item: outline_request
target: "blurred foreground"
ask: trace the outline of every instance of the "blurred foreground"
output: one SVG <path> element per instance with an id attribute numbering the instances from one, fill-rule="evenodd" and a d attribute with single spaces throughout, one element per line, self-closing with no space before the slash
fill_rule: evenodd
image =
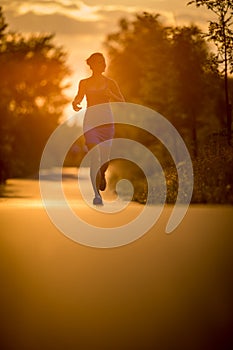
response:
<path id="1" fill-rule="evenodd" d="M 5 190 L 5 195 L 0 201 L 1 235 L 1 260 L 0 264 L 1 276 L 1 349 L 41 350 L 108 349 L 157 349 L 161 350 L 180 349 L 198 350 L 219 349 L 230 349 L 233 342 L 232 334 L 233 316 L 233 263 L 232 246 L 233 208 L 229 206 L 191 206 L 181 225 L 170 236 L 164 233 L 167 220 L 173 206 L 166 207 L 156 225 L 140 239 L 129 245 L 112 249 L 99 249 L 91 248 L 75 243 L 60 233 L 50 221 L 40 201 L 38 180 L 10 180 Z M 64 178 L 64 188 L 69 198 L 84 218 L 88 219 L 87 211 L 78 192 L 73 190 L 76 186 L 77 178 L 68 172 Z M 134 203 L 124 210 L 119 217 L 114 214 L 105 214 L 105 222 L 98 222 L 98 213 L 92 217 L 96 224 L 113 226 L 128 220 L 141 211 L 142 206 Z"/>

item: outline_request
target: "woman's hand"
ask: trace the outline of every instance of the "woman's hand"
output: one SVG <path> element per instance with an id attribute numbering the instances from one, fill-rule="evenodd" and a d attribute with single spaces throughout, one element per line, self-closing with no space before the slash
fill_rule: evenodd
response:
<path id="1" fill-rule="evenodd" d="M 77 102 L 75 100 L 72 102 L 72 106 L 75 112 L 76 111 L 77 112 L 82 109 L 82 107 L 77 105 Z"/>

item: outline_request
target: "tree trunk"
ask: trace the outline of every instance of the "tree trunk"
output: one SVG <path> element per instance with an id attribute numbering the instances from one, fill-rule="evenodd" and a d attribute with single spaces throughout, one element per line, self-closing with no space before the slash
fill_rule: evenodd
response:
<path id="1" fill-rule="evenodd" d="M 224 56 L 225 65 L 224 70 L 224 76 L 225 94 L 226 109 L 227 123 L 227 135 L 228 143 L 231 144 L 231 125 L 232 121 L 231 110 L 231 106 L 229 101 L 229 97 L 228 78 L 228 65 L 227 50 L 227 46 L 225 32 L 225 25 L 223 29 L 224 35 L 224 51 L 225 49 Z"/>
<path id="2" fill-rule="evenodd" d="M 197 135 L 196 118 L 195 112 L 192 112 L 192 143 L 193 153 L 193 157 L 196 159 L 198 155 L 198 150 Z"/>

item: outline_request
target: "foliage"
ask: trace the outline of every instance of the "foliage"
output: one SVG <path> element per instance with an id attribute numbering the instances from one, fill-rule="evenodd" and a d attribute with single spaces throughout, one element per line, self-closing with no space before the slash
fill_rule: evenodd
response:
<path id="1" fill-rule="evenodd" d="M 67 101 L 63 91 L 66 86 L 64 84 L 64 79 L 70 72 L 65 63 L 66 56 L 62 48 L 56 47 L 53 43 L 53 35 L 32 35 L 25 37 L 18 33 L 6 32 L 6 26 L 2 12 L 0 12 L 0 72 L 1 76 L 0 87 L 1 94 L 0 107 L 0 116 L 1 120 L 0 133 L 0 162 L 1 168 L 0 181 L 3 182 L 10 176 L 22 176 L 30 174 L 37 170 L 42 152 L 47 139 L 56 127 L 61 116 L 64 106 Z"/>
<path id="2" fill-rule="evenodd" d="M 232 175 L 233 163 L 233 156 L 232 147 L 229 146 L 224 135 L 217 134 L 213 134 L 203 146 L 202 150 L 197 158 L 193 160 L 194 176 L 194 185 L 191 203 L 200 204 L 200 203 L 209 204 L 233 204 L 233 179 Z M 125 165 L 125 161 L 118 160 L 111 163 L 110 189 L 114 190 L 118 181 L 124 178 L 130 181 L 134 189 L 133 200 L 142 204 L 146 203 L 149 198 L 149 203 L 158 204 L 158 194 L 161 190 L 160 179 L 155 180 L 152 190 L 148 197 L 147 181 L 144 175 L 138 170 L 136 165 L 129 162 Z M 164 175 L 166 182 L 167 189 L 166 196 L 166 203 L 171 204 L 175 204 L 178 191 L 178 180 L 176 168 L 171 161 L 164 168 Z M 119 193 L 122 197 L 127 199 L 128 195 L 127 188 L 120 188 Z"/>
<path id="3" fill-rule="evenodd" d="M 215 21 L 209 21 L 209 26 L 208 33 L 204 35 L 207 39 L 213 41 L 217 48 L 216 62 L 219 64 L 219 68 L 223 66 L 222 72 L 220 72 L 224 75 L 225 87 L 225 96 L 226 110 L 227 122 L 228 138 L 229 144 L 231 140 L 232 116 L 231 104 L 229 97 L 228 77 L 228 73 L 233 73 L 233 4 L 232 0 L 193 0 L 188 3 L 188 5 L 195 4 L 197 7 L 204 6 L 215 14 L 217 18 Z"/>
<path id="4" fill-rule="evenodd" d="M 109 74 L 118 81 L 127 101 L 145 105 L 159 112 L 172 122 L 184 139 L 193 159 L 195 178 L 193 202 L 232 202 L 232 188 L 227 176 L 222 175 L 232 168 L 232 162 L 229 155 L 232 151 L 231 147 L 226 147 L 221 155 L 213 154 L 210 158 L 209 153 L 203 154 L 203 147 L 213 134 L 220 135 L 226 124 L 224 117 L 223 79 L 218 71 L 218 63 L 214 55 L 210 50 L 199 28 L 194 25 L 179 27 L 166 27 L 159 21 L 159 15 L 145 13 L 136 15 L 133 21 L 123 20 L 119 23 L 119 31 L 107 36 L 105 44 L 110 60 Z M 117 128 L 116 136 L 130 138 L 142 143 L 155 153 L 163 167 L 167 184 L 167 203 L 175 203 L 178 186 L 176 168 L 162 146 L 149 135 L 129 127 Z M 126 176 L 135 187 L 134 199 L 144 204 L 147 194 L 145 178 L 136 172 L 132 165 L 127 165 L 127 175 L 124 165 L 118 161 L 119 170 L 116 166 L 112 166 L 112 187 L 122 177 Z M 208 179 L 206 168 L 207 164 L 211 170 Z M 227 188 L 228 195 L 224 194 L 221 188 Z M 155 183 L 155 194 L 158 188 Z M 223 160 L 226 155 L 226 164 Z M 230 86 L 233 81 L 229 80 Z"/>
<path id="5" fill-rule="evenodd" d="M 169 50 L 165 31 L 159 20 L 159 15 L 146 14 L 141 15 L 137 15 L 135 20 L 131 22 L 125 19 L 121 20 L 119 24 L 120 28 L 118 32 L 108 35 L 105 43 L 110 59 L 109 72 L 116 78 L 120 85 L 124 95 L 127 96 L 127 101 L 142 103 L 148 94 L 145 90 L 149 89 L 149 94 L 153 95 L 154 86 L 144 87 L 144 83 L 151 73 L 158 78 L 154 80 L 154 84 L 162 79 L 162 81 L 167 80 L 162 78 L 166 72 L 166 64 L 161 65 L 161 61 L 166 58 Z M 160 97 L 156 98 L 160 102 Z M 152 104 L 155 104 L 154 99 Z M 153 32 L 153 41 L 152 39 Z"/>
<path id="6" fill-rule="evenodd" d="M 200 128 L 209 130 L 214 125 L 219 128 L 220 121 L 215 116 L 216 102 L 209 96 L 217 95 L 220 88 L 220 80 L 217 74 L 216 67 L 210 63 L 211 54 L 198 28 L 193 25 L 189 27 L 166 27 L 159 21 L 159 15 L 144 13 L 136 16 L 135 20 L 131 21 L 123 20 L 119 23 L 120 28 L 118 32 L 108 35 L 105 44 L 110 59 L 109 74 L 117 80 L 128 102 L 138 103 L 156 110 L 170 120 L 179 131 L 189 146 L 190 150 L 196 155 L 198 150 L 198 136 L 201 140 L 203 134 Z M 213 116 L 210 121 L 209 114 Z"/>
<path id="7" fill-rule="evenodd" d="M 233 155 L 232 148 L 226 141 L 225 135 L 217 134 L 213 134 L 205 144 L 199 157 L 193 162 L 194 170 L 194 180 L 195 178 L 193 198 L 192 201 L 195 203 L 214 203 L 212 204 L 221 203 L 219 204 L 233 203 L 233 179 L 232 175 L 233 163 Z"/>

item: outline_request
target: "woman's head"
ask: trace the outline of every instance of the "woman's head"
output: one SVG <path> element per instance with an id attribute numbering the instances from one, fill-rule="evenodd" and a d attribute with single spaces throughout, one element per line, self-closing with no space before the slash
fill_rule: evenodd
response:
<path id="1" fill-rule="evenodd" d="M 86 62 L 89 66 L 91 70 L 100 72 L 101 73 L 105 71 L 106 65 L 105 59 L 102 53 L 96 52 L 97 53 L 93 53 L 86 61 Z"/>

